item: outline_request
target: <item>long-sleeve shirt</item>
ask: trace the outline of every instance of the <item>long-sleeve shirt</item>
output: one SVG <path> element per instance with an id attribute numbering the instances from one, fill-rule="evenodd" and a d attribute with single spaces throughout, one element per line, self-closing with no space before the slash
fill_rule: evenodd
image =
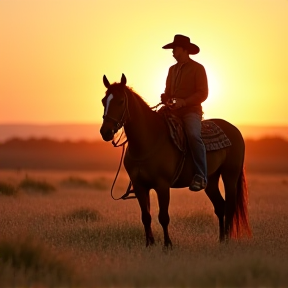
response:
<path id="1" fill-rule="evenodd" d="M 206 72 L 204 67 L 199 63 L 191 59 L 185 63 L 178 63 L 170 67 L 169 70 L 166 82 L 166 86 L 165 93 L 168 98 L 181 98 L 185 99 L 186 106 L 180 108 L 172 111 L 177 115 L 181 116 L 189 112 L 196 112 L 202 115 L 202 108 L 201 103 L 207 99 L 208 95 L 208 85 Z"/>

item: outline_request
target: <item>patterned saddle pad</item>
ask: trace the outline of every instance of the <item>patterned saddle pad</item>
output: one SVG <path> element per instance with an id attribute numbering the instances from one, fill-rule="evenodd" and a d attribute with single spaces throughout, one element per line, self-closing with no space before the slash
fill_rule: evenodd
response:
<path id="1" fill-rule="evenodd" d="M 205 120 L 200 124 L 202 124 L 201 131 L 202 136 L 202 140 L 205 145 L 207 151 L 213 151 L 225 148 L 232 145 L 229 139 L 220 127 L 211 120 Z M 179 150 L 186 153 L 186 137 L 183 128 L 182 120 L 168 111 L 168 109 L 160 109 L 158 112 L 163 115 L 168 125 L 170 132 L 171 136 Z"/>

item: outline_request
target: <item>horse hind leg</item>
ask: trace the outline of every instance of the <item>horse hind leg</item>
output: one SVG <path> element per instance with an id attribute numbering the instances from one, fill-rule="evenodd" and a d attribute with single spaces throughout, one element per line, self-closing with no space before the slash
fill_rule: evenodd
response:
<path id="1" fill-rule="evenodd" d="M 237 234 L 237 225 L 234 220 L 235 220 L 236 212 L 236 208 L 237 202 L 236 204 L 237 188 L 237 183 L 239 176 L 240 172 L 235 166 L 235 169 L 227 169 L 223 171 L 222 176 L 223 181 L 225 190 L 225 203 L 226 201 L 225 210 L 225 238 L 226 242 L 228 242 L 230 238 Z"/>
<path id="2" fill-rule="evenodd" d="M 220 173 L 221 172 L 217 171 L 215 173 L 208 177 L 208 183 L 206 188 L 205 191 L 207 195 L 212 203 L 214 207 L 214 211 L 217 217 L 218 217 L 219 225 L 219 241 L 222 242 L 225 240 L 224 220 L 225 212 L 225 202 L 220 192 L 219 187 L 219 181 Z"/>
<path id="3" fill-rule="evenodd" d="M 141 210 L 141 214 L 142 222 L 144 226 L 146 239 L 146 247 L 153 245 L 155 242 L 151 227 L 151 222 L 152 220 L 150 212 L 150 202 L 149 189 L 145 189 L 141 187 L 134 187 L 134 191 L 140 206 Z"/>

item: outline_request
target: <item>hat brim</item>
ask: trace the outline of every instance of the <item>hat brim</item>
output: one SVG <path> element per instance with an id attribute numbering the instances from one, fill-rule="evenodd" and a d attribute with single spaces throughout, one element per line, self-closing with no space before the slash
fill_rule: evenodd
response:
<path id="1" fill-rule="evenodd" d="M 183 47 L 183 48 L 187 50 L 189 54 L 194 55 L 199 53 L 200 52 L 200 48 L 196 45 L 192 43 L 191 43 L 187 46 L 189 47 Z M 173 42 L 171 43 L 170 43 L 162 47 L 164 49 L 173 49 L 173 48 L 178 46 L 182 47 L 182 46 L 178 44 L 176 44 Z"/>

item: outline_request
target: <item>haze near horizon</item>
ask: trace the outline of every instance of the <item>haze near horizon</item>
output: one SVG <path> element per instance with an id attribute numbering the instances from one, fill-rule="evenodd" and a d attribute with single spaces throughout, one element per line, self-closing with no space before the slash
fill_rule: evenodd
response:
<path id="1" fill-rule="evenodd" d="M 30 124 L 0 124 L 0 143 L 7 141 L 13 138 L 27 139 L 32 138 L 38 139 L 47 138 L 58 141 L 83 141 L 96 141 L 102 139 L 99 131 L 101 124 L 93 124 L 54 124 L 50 125 Z M 240 130 L 244 139 L 252 139 L 256 140 L 266 138 L 281 138 L 288 141 L 288 126 L 267 126 L 245 125 L 240 125 L 236 128 Z"/>

